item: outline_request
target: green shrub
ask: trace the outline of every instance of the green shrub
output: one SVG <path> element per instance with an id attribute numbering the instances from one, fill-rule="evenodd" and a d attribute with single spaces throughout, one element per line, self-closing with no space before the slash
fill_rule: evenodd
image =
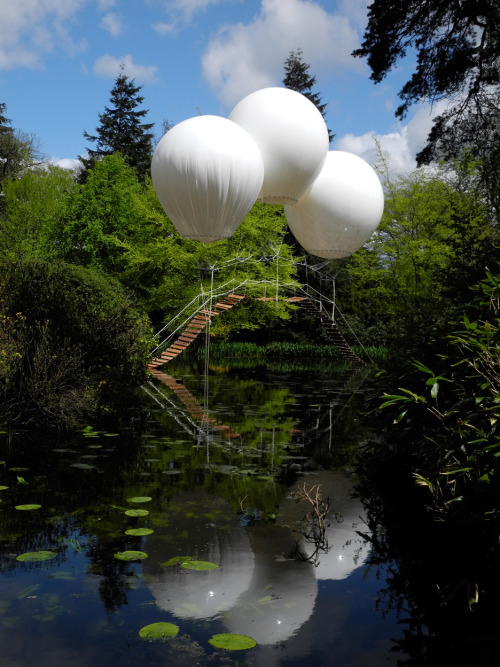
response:
<path id="1" fill-rule="evenodd" d="M 47 424 L 69 427 L 80 424 L 92 414 L 110 409 L 123 389 L 136 386 L 144 379 L 151 334 L 148 319 L 133 309 L 122 287 L 115 280 L 72 265 L 37 261 L 5 261 L 0 264 L 0 340 L 2 347 L 0 358 L 0 418 L 6 422 L 43 425 Z"/>

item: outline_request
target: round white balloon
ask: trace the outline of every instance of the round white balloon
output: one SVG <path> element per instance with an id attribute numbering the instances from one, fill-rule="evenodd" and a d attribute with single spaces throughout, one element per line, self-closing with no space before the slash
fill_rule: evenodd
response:
<path id="1" fill-rule="evenodd" d="M 285 206 L 285 213 L 290 229 L 297 240 L 307 252 L 319 257 L 329 259 L 342 258 L 350 255 L 366 243 L 377 228 L 382 217 L 384 206 L 384 195 L 380 181 L 375 171 L 362 159 L 356 155 L 340 151 L 330 151 L 321 172 L 306 194 L 293 206 Z"/>
<path id="2" fill-rule="evenodd" d="M 206 243 L 231 237 L 256 201 L 263 182 L 264 168 L 262 157 L 256 143 L 242 127 L 225 118 L 210 115 L 195 117 L 184 121 L 173 127 L 160 141 L 153 155 L 151 171 L 154 188 L 162 207 L 180 234 L 185 238 L 198 240 Z"/>
<path id="3" fill-rule="evenodd" d="M 311 185 L 319 173 L 328 152 L 329 140 L 327 127 L 321 114 L 315 105 L 303 95 L 287 88 L 272 87 L 259 90 L 249 95 L 239 102 L 228 117 L 247 131 L 257 143 L 264 161 L 264 180 L 259 198 L 265 203 L 296 203 Z"/>

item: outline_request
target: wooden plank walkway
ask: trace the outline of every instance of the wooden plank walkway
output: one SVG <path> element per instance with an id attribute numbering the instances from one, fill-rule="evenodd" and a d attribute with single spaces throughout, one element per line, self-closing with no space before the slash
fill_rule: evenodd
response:
<path id="1" fill-rule="evenodd" d="M 151 360 L 148 365 L 148 369 L 152 371 L 164 365 L 182 353 L 191 343 L 195 341 L 204 330 L 213 317 L 220 315 L 235 306 L 242 300 L 248 297 L 244 295 L 230 294 L 223 299 L 212 306 L 212 310 L 202 309 L 196 314 L 182 333 L 172 344 L 157 357 Z"/>
<path id="2" fill-rule="evenodd" d="M 192 319 L 186 328 L 173 343 L 158 356 L 151 360 L 148 365 L 148 369 L 152 372 L 157 370 L 180 354 L 192 343 L 198 338 L 212 318 L 224 313 L 246 298 L 252 298 L 245 295 L 230 294 L 212 306 L 212 310 L 204 309 L 199 311 Z M 317 319 L 332 342 L 339 350 L 344 357 L 356 365 L 365 365 L 364 361 L 357 355 L 353 351 L 343 336 L 336 323 L 329 318 L 325 311 L 318 309 L 314 302 L 307 297 L 289 297 L 286 301 L 302 308 Z M 261 301 L 275 301 L 274 297 L 262 297 L 254 299 Z"/>

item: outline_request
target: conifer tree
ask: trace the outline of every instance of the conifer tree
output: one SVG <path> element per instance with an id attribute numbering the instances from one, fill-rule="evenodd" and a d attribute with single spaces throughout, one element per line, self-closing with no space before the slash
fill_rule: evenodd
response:
<path id="1" fill-rule="evenodd" d="M 96 134 L 92 135 L 84 131 L 84 137 L 95 144 L 95 149 L 88 148 L 88 158 L 79 157 L 87 171 L 95 161 L 117 152 L 121 153 L 131 167 L 135 168 L 139 179 L 143 180 L 149 170 L 152 153 L 152 143 L 154 134 L 150 131 L 155 124 L 141 122 L 149 111 L 139 108 L 144 99 L 139 93 L 142 87 L 137 85 L 124 74 L 122 67 L 110 95 L 110 107 L 105 107 L 105 112 L 99 115 L 100 124 L 96 129 Z"/>
<path id="2" fill-rule="evenodd" d="M 282 82 L 286 87 L 302 94 L 315 104 L 315 105 L 321 113 L 325 118 L 326 103 L 322 103 L 320 95 L 310 91 L 316 82 L 316 76 L 313 76 L 309 73 L 310 65 L 303 60 L 303 50 L 299 48 L 294 51 L 291 51 L 287 59 L 284 64 L 285 77 Z M 330 143 L 334 136 L 328 128 L 329 137 Z"/>

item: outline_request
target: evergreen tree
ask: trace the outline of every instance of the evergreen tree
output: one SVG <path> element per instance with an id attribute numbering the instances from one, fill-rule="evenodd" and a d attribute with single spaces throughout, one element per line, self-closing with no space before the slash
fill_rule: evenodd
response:
<path id="1" fill-rule="evenodd" d="M 119 151 L 124 157 L 130 166 L 136 169 L 138 177 L 143 180 L 149 170 L 152 153 L 152 143 L 154 135 L 150 131 L 154 124 L 141 122 L 148 112 L 148 110 L 138 108 L 142 103 L 144 99 L 139 93 L 143 86 L 136 86 L 123 72 L 123 66 L 111 92 L 110 100 L 111 104 L 109 108 L 105 106 L 105 112 L 99 115 L 100 124 L 96 129 L 96 135 L 91 135 L 84 130 L 84 137 L 95 144 L 95 149 L 88 149 L 88 158 L 80 158 L 86 170 L 92 167 L 94 162 Z"/>
<path id="2" fill-rule="evenodd" d="M 321 113 L 324 118 L 327 104 L 321 102 L 320 94 L 311 92 L 312 87 L 316 84 L 316 76 L 311 76 L 309 72 L 310 64 L 304 62 L 302 49 L 298 48 L 297 50 L 291 51 L 287 59 L 284 64 L 285 76 L 282 82 L 286 87 L 302 94 L 315 104 L 315 105 Z M 329 137 L 330 143 L 334 136 L 328 128 Z"/>

